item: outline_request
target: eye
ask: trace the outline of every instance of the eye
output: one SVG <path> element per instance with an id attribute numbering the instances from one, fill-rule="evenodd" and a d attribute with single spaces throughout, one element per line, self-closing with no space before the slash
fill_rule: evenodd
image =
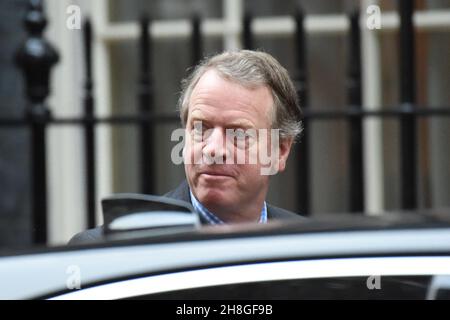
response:
<path id="1" fill-rule="evenodd" d="M 199 122 L 195 122 L 193 126 L 192 127 L 192 131 L 195 133 L 200 133 L 201 135 L 202 131 L 202 124 Z"/>
<path id="2" fill-rule="evenodd" d="M 252 145 L 255 140 L 256 134 L 254 129 L 247 129 L 247 130 L 240 128 L 231 131 L 231 135 L 230 136 L 236 146 L 242 148 L 247 148 Z"/>
<path id="3" fill-rule="evenodd" d="M 236 129 L 234 133 L 234 137 L 238 140 L 243 140 L 248 137 L 248 136 L 244 130 L 242 129 Z"/>
<path id="4" fill-rule="evenodd" d="M 191 134 L 196 141 L 201 141 L 203 136 L 203 129 L 202 122 L 198 121 L 196 121 L 192 124 L 191 129 Z"/>

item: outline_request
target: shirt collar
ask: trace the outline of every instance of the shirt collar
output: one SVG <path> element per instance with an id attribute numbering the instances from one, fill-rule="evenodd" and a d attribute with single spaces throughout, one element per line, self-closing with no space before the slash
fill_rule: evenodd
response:
<path id="1" fill-rule="evenodd" d="M 197 213 L 198 213 L 204 218 L 205 218 L 208 223 L 213 225 L 218 224 L 224 224 L 225 222 L 223 221 L 213 213 L 211 212 L 198 201 L 191 191 L 190 190 L 190 194 L 191 202 L 193 206 Z M 268 218 L 267 215 L 267 206 L 265 200 L 263 206 L 261 213 L 259 223 L 267 223 Z"/>

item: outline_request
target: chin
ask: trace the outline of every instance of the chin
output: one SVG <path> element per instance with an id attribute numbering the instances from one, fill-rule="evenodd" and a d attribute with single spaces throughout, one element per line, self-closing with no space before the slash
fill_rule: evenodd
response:
<path id="1" fill-rule="evenodd" d="M 197 197 L 200 202 L 204 205 L 209 206 L 215 206 L 219 205 L 221 206 L 225 205 L 225 206 L 229 204 L 231 200 L 229 199 L 228 195 L 229 189 L 217 188 L 199 188 L 197 191 Z"/>

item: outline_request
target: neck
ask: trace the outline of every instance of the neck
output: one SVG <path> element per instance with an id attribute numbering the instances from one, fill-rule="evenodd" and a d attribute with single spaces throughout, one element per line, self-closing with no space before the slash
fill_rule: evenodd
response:
<path id="1" fill-rule="evenodd" d="M 229 207 L 224 208 L 224 206 L 204 205 L 208 210 L 219 218 L 226 223 L 233 223 L 254 222 L 258 222 L 261 216 L 261 213 L 264 205 L 264 201 L 265 197 L 260 197 L 261 199 L 254 200 L 252 201 L 248 201 L 246 205 L 244 205 Z"/>

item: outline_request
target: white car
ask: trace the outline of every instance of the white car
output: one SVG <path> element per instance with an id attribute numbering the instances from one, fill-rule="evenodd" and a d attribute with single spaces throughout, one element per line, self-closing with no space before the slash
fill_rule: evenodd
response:
<path id="1" fill-rule="evenodd" d="M 388 214 L 378 217 L 365 217 L 353 215 L 336 215 L 332 218 L 316 219 L 296 223 L 274 222 L 264 225 L 242 225 L 214 226 L 162 232 L 152 234 L 133 236 L 133 231 L 123 233 L 120 239 L 109 239 L 90 245 L 51 248 L 35 252 L 0 257 L 0 299 L 7 299 L 253 299 L 450 299 L 450 211 Z"/>

